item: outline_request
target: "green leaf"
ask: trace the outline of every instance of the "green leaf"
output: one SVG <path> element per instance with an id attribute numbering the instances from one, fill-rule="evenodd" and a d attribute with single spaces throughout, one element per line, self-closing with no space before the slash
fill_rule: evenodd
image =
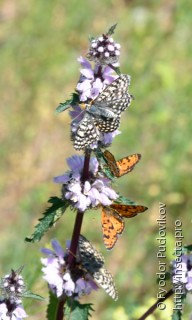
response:
<path id="1" fill-rule="evenodd" d="M 60 103 L 58 107 L 56 109 L 56 113 L 60 113 L 66 110 L 72 106 L 78 104 L 79 104 L 79 95 L 77 93 L 73 93 L 72 96 L 72 98 L 67 100 L 63 103 Z"/>
<path id="2" fill-rule="evenodd" d="M 56 320 L 57 311 L 58 309 L 59 300 L 50 290 L 49 292 L 49 303 L 47 309 L 47 319 L 50 320 Z"/>
<path id="3" fill-rule="evenodd" d="M 91 312 L 95 310 L 92 308 L 93 304 L 80 304 L 78 301 L 72 300 L 71 299 L 67 301 L 67 304 L 65 310 L 65 319 L 68 320 L 88 320 L 91 316 Z"/>
<path id="4" fill-rule="evenodd" d="M 114 67 L 113 65 L 113 69 L 120 77 L 121 73 L 120 68 L 118 67 Z"/>
<path id="5" fill-rule="evenodd" d="M 103 155 L 103 153 L 101 149 L 99 148 L 98 148 L 94 150 L 94 152 L 98 160 L 103 160 L 107 163 Z"/>
<path id="6" fill-rule="evenodd" d="M 115 200 L 114 203 L 122 204 L 129 205 L 137 205 L 137 203 L 133 202 L 135 201 L 130 200 L 123 196 L 119 196 L 118 199 Z"/>
<path id="7" fill-rule="evenodd" d="M 104 166 L 102 169 L 102 170 L 105 175 L 105 176 L 111 180 L 115 179 L 114 178 L 114 176 L 108 167 Z"/>
<path id="8" fill-rule="evenodd" d="M 65 201 L 57 197 L 52 197 L 47 201 L 52 204 L 51 206 L 47 208 L 45 212 L 43 213 L 43 217 L 39 219 L 40 223 L 35 226 L 35 230 L 32 236 L 24 238 L 26 242 L 35 242 L 40 241 L 40 240 L 45 233 L 59 220 L 69 205 L 69 202 L 65 200 Z"/>
<path id="9" fill-rule="evenodd" d="M 192 245 L 184 245 L 184 250 L 185 248 L 187 252 L 188 251 L 189 254 L 192 250 Z"/>
<path id="10" fill-rule="evenodd" d="M 174 310 L 174 311 L 172 315 L 172 320 L 182 320 L 182 311 L 180 310 Z"/>
<path id="11" fill-rule="evenodd" d="M 96 156 L 98 161 L 99 161 L 100 165 L 100 172 L 103 172 L 105 176 L 111 180 L 115 180 L 113 179 L 115 178 L 108 166 L 108 164 L 104 156 L 103 157 L 103 152 L 100 150 L 96 150 L 95 153 Z"/>
<path id="12" fill-rule="evenodd" d="M 112 35 L 114 32 L 116 28 L 117 24 L 117 23 L 111 26 L 106 34 L 107 35 Z"/>
<path id="13" fill-rule="evenodd" d="M 98 161 L 100 162 L 101 167 L 102 171 L 105 175 L 105 176 L 111 180 L 115 179 L 114 178 L 114 176 L 108 167 L 109 166 L 103 165 L 102 165 L 104 161 L 107 165 L 107 161 L 104 156 L 103 153 L 100 148 L 99 148 L 94 151 L 94 152 Z"/>
<path id="14" fill-rule="evenodd" d="M 26 292 L 25 291 L 23 295 L 22 293 L 22 297 L 27 298 L 36 299 L 34 300 L 46 301 L 44 300 L 46 299 L 41 296 L 33 293 L 29 291 Z"/>

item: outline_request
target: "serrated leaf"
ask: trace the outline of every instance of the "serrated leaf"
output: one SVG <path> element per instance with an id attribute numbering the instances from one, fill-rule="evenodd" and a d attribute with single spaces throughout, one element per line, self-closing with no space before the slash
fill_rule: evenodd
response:
<path id="1" fill-rule="evenodd" d="M 137 205 L 137 203 L 135 203 L 135 202 L 131 200 L 126 198 L 127 197 L 121 196 L 119 196 L 118 199 L 115 200 L 114 203 L 122 204 L 129 205 Z"/>
<path id="2" fill-rule="evenodd" d="M 73 93 L 72 96 L 72 98 L 67 100 L 63 103 L 60 103 L 58 107 L 56 109 L 56 113 L 60 113 L 66 110 L 71 106 L 75 105 L 79 103 L 79 95 L 77 93 Z"/>
<path id="3" fill-rule="evenodd" d="M 88 320 L 91 316 L 91 312 L 95 310 L 92 308 L 93 304 L 80 304 L 78 301 L 72 300 L 71 299 L 67 301 L 67 306 L 65 309 L 65 319 L 68 320 Z"/>
<path id="4" fill-rule="evenodd" d="M 39 223 L 35 226 L 35 230 L 33 234 L 29 237 L 26 237 L 25 240 L 27 242 L 35 242 L 40 241 L 42 237 L 55 223 L 55 222 L 59 220 L 69 205 L 69 201 L 65 201 L 57 197 L 51 197 L 48 201 L 48 202 L 53 204 L 51 206 L 47 208 L 43 214 L 44 216 L 38 220 L 41 222 Z"/>
<path id="5" fill-rule="evenodd" d="M 47 320 L 56 320 L 57 312 L 58 308 L 59 300 L 50 290 L 49 293 L 49 302 L 47 308 Z"/>
<path id="6" fill-rule="evenodd" d="M 188 254 L 190 252 L 192 251 L 192 245 L 184 245 L 184 250 L 185 248 L 188 252 L 189 250 Z"/>
<path id="7" fill-rule="evenodd" d="M 106 34 L 107 35 L 112 35 L 114 32 L 116 28 L 117 24 L 117 23 L 111 26 Z"/>
<path id="8" fill-rule="evenodd" d="M 46 301 L 44 300 L 46 299 L 41 296 L 33 293 L 29 291 L 26 292 L 25 291 L 23 295 L 22 293 L 22 297 L 27 298 L 36 299 L 34 300 Z"/>
<path id="9" fill-rule="evenodd" d="M 172 320 L 182 320 L 182 311 L 180 310 L 174 310 L 174 311 L 172 315 Z"/>

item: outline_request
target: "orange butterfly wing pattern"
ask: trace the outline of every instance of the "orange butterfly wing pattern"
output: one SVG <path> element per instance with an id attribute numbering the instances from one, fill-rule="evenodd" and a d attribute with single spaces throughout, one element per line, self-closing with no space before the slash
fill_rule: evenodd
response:
<path id="1" fill-rule="evenodd" d="M 115 177 L 120 177 L 124 175 L 133 170 L 135 165 L 138 163 L 141 158 L 141 154 L 133 154 L 129 156 L 123 158 L 116 161 L 115 158 L 112 153 L 107 150 L 105 150 L 103 154 L 106 161 L 111 171 Z"/>
<path id="2" fill-rule="evenodd" d="M 113 248 L 118 238 L 118 235 L 122 234 L 123 231 L 125 226 L 124 220 L 119 214 L 116 210 L 112 209 L 109 205 L 109 207 L 102 207 L 102 223 L 103 239 L 106 249 L 108 249 L 109 250 Z"/>
<path id="3" fill-rule="evenodd" d="M 140 205 L 129 205 L 117 204 L 113 204 L 108 207 L 102 207 L 102 223 L 103 239 L 106 249 L 111 250 L 115 245 L 118 239 L 118 236 L 122 234 L 125 226 L 124 219 L 122 218 L 130 218 L 135 216 L 139 213 L 141 213 L 147 210 L 148 208 L 144 206 Z"/>

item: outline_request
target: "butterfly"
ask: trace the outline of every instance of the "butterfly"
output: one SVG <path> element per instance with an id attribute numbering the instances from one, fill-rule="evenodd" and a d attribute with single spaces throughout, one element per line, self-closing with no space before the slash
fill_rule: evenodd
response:
<path id="1" fill-rule="evenodd" d="M 79 253 L 82 265 L 93 278 L 97 284 L 105 290 L 114 300 L 118 300 L 118 296 L 116 288 L 112 276 L 108 270 L 104 268 L 104 259 L 103 255 L 96 250 L 93 246 L 84 236 L 80 235 L 79 239 L 78 244 Z"/>
<path id="2" fill-rule="evenodd" d="M 93 143 L 99 140 L 100 136 L 100 132 L 103 133 L 107 133 L 115 131 L 119 127 L 121 114 L 126 108 L 130 105 L 132 97 L 128 92 L 128 88 L 130 83 L 130 76 L 128 75 L 122 74 L 103 90 L 95 100 L 91 101 L 91 103 L 86 105 L 84 114 L 83 118 L 78 125 L 76 132 L 72 135 L 74 142 L 74 147 L 76 150 L 80 150 L 90 146 Z"/>
<path id="3" fill-rule="evenodd" d="M 140 205 L 131 205 L 119 204 L 115 203 L 109 206 L 103 206 L 102 209 L 102 223 L 103 239 L 106 249 L 111 250 L 115 245 L 118 239 L 118 236 L 122 234 L 124 230 L 125 225 L 124 218 L 131 218 L 135 216 L 139 213 L 141 213 L 147 210 L 148 208 L 144 206 Z"/>
<path id="4" fill-rule="evenodd" d="M 115 158 L 112 153 L 107 150 L 105 150 L 103 154 L 104 157 L 107 163 L 110 170 L 113 174 L 116 177 L 120 177 L 124 175 L 133 170 L 135 165 L 138 163 L 141 158 L 141 154 L 133 154 L 118 160 L 117 162 L 115 159 Z"/>

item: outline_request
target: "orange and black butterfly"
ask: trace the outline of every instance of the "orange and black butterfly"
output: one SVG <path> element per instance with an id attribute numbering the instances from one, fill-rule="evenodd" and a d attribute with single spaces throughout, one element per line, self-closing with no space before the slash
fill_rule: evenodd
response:
<path id="1" fill-rule="evenodd" d="M 112 153 L 107 150 L 105 150 L 103 154 L 104 157 L 110 170 L 115 177 L 120 177 L 124 175 L 133 170 L 135 165 L 138 163 L 141 158 L 141 154 L 133 154 L 118 160 L 117 162 L 116 160 Z"/>
<path id="2" fill-rule="evenodd" d="M 102 206 L 102 223 L 103 239 L 106 249 L 110 250 L 114 247 L 118 239 L 118 236 L 122 234 L 125 226 L 124 218 L 130 218 L 135 216 L 139 213 L 141 213 L 147 210 L 148 208 L 144 206 L 140 205 L 133 205 L 117 204 L 117 203 L 111 205 L 107 207 Z"/>

